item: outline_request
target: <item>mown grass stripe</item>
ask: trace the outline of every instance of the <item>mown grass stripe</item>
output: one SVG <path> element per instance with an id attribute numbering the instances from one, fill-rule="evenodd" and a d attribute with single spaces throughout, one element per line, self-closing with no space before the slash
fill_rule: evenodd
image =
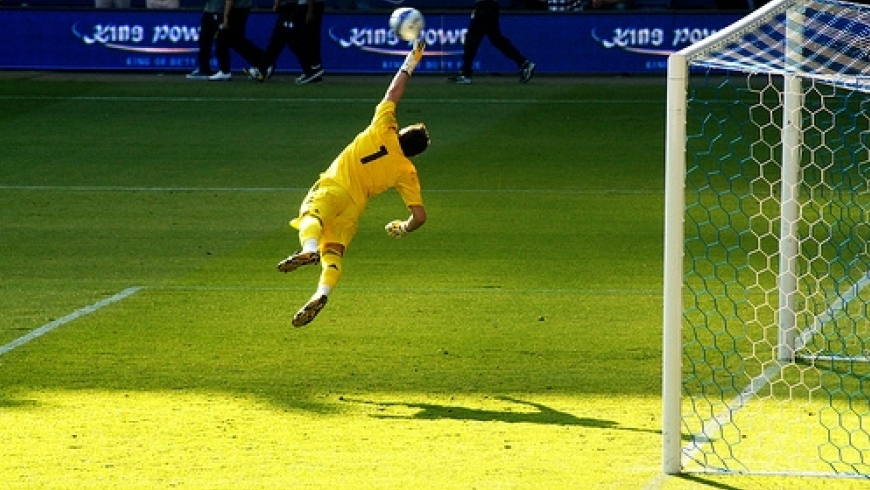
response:
<path id="1" fill-rule="evenodd" d="M 220 102 L 232 102 L 243 103 L 262 102 L 271 104 L 280 103 L 315 104 L 345 104 L 350 103 L 373 104 L 373 98 L 283 98 L 261 97 L 155 97 L 131 96 L 8 96 L 0 96 L 0 100 L 15 101 L 74 101 L 97 102 L 205 102 L 209 103 Z M 464 104 L 497 104 L 501 105 L 518 104 L 526 105 L 533 104 L 550 104 L 563 105 L 567 104 L 598 105 L 625 104 L 649 104 L 662 105 L 662 101 L 658 99 L 629 99 L 619 100 L 609 99 L 605 100 L 597 99 L 490 99 L 408 98 L 404 103 Z"/>
<path id="2" fill-rule="evenodd" d="M 342 286 L 342 291 L 355 292 L 404 293 L 415 294 L 549 294 L 572 295 L 630 295 L 635 296 L 662 295 L 662 291 L 658 289 L 519 289 L 492 287 L 464 288 L 439 288 L 377 287 L 368 287 Z M 311 286 L 296 286 L 280 287 L 266 286 L 262 287 L 252 286 L 214 286 L 192 285 L 164 285 L 147 288 L 156 291 L 185 291 L 224 292 L 268 292 L 295 291 L 310 290 Z"/>
<path id="3" fill-rule="evenodd" d="M 308 188 L 302 188 L 290 187 L 286 188 L 270 187 L 257 188 L 211 187 L 174 187 L 100 186 L 56 186 L 34 185 L 0 185 L 0 190 L 56 191 L 79 192 L 156 192 L 228 192 L 249 193 L 292 192 L 308 191 Z M 663 195 L 663 190 L 625 189 L 426 189 L 424 193 L 490 193 L 513 194 L 560 194 L 583 195 Z"/>

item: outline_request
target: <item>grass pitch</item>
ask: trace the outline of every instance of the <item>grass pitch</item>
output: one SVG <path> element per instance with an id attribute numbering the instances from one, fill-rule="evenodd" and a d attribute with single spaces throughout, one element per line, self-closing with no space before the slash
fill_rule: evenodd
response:
<path id="1" fill-rule="evenodd" d="M 0 81 L 0 346 L 54 323 L 52 331 L 0 355 L 0 476 L 4 488 L 313 488 L 360 489 L 793 488 L 794 479 L 660 477 L 660 313 L 664 81 L 536 79 L 528 86 L 486 77 L 465 88 L 424 76 L 413 79 L 399 108 L 400 123 L 427 122 L 434 140 L 431 149 L 417 160 L 430 219 L 423 229 L 399 241 L 385 236 L 383 223 L 408 215 L 395 193 L 372 201 L 345 259 L 346 273 L 323 313 L 308 328 L 292 329 L 289 319 L 315 288 L 317 268 L 281 275 L 274 265 L 298 246 L 288 223 L 315 177 L 368 121 L 389 80 L 385 77 L 330 78 L 322 87 L 296 87 L 288 77 L 265 84 L 205 84 L 141 75 L 115 81 L 13 72 Z M 130 288 L 136 292 L 73 319 L 68 316 Z M 828 488 L 849 488 L 854 482 L 824 482 Z"/>

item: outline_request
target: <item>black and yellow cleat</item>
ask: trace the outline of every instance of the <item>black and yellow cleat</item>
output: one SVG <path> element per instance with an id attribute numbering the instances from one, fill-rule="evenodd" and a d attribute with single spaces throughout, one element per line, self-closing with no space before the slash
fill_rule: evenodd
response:
<path id="1" fill-rule="evenodd" d="M 328 300 L 328 296 L 322 295 L 313 297 L 295 314 L 291 324 L 296 327 L 301 327 L 306 325 L 312 321 L 326 305 Z"/>
<path id="2" fill-rule="evenodd" d="M 302 252 L 300 251 L 281 261 L 277 267 L 280 272 L 288 273 L 306 265 L 318 264 L 320 261 L 320 254 L 317 252 Z"/>

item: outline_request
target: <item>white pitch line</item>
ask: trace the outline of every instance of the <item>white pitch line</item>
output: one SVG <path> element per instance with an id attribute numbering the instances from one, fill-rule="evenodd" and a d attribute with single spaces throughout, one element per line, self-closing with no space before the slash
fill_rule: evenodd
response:
<path id="1" fill-rule="evenodd" d="M 770 366 L 752 380 L 727 406 L 724 411 L 705 423 L 701 431 L 692 437 L 692 441 L 683 451 L 683 460 L 682 465 L 686 466 L 716 434 L 720 432 L 722 427 L 731 423 L 734 414 L 745 406 L 750 399 L 756 396 L 759 391 L 766 386 L 777 376 L 781 373 L 782 369 L 792 363 L 785 361 L 777 361 Z M 870 273 L 865 273 L 854 285 L 816 317 L 811 327 L 802 332 L 796 341 L 795 351 L 802 349 L 811 341 L 813 336 L 820 331 L 853 301 L 859 296 L 860 292 L 870 284 Z"/>
<path id="2" fill-rule="evenodd" d="M 229 102 L 249 103 L 256 102 L 274 103 L 323 104 L 337 104 L 354 103 L 371 104 L 377 101 L 371 98 L 282 98 L 222 97 L 146 97 L 128 96 L 120 97 L 98 96 L 0 96 L 0 100 L 21 101 L 41 100 L 54 101 L 120 102 Z M 444 104 L 467 104 L 471 103 L 488 104 L 521 104 L 525 105 L 534 104 L 580 104 L 584 105 L 597 104 L 648 104 L 663 105 L 662 100 L 658 99 L 508 99 L 491 98 L 487 99 L 455 99 L 423 98 L 417 99 L 409 98 L 402 103 L 406 105 L 413 103 Z"/>
<path id="3" fill-rule="evenodd" d="M 659 289 L 518 289 L 498 287 L 435 288 L 384 287 L 344 286 L 340 290 L 351 292 L 365 292 L 423 294 L 475 294 L 549 294 L 558 295 L 613 296 L 620 295 L 635 296 L 661 296 L 663 292 Z M 310 286 L 288 286 L 284 287 L 276 286 L 236 286 L 171 285 L 167 286 L 150 286 L 148 291 L 235 292 L 271 292 L 294 291 L 310 291 Z"/>
<path id="4" fill-rule="evenodd" d="M 734 414 L 745 406 L 749 400 L 757 395 L 759 391 L 770 383 L 782 370 L 786 363 L 777 361 L 766 369 L 759 375 L 752 379 L 748 385 L 731 401 L 723 411 L 705 423 L 701 431 L 693 435 L 691 443 L 683 449 L 683 454 L 681 466 L 685 467 L 703 448 L 709 442 L 720 433 L 722 428 L 732 422 Z"/>
<path id="5" fill-rule="evenodd" d="M 19 338 L 7 344 L 0 347 L 0 355 L 7 353 L 18 347 L 46 334 L 55 329 L 76 319 L 94 312 L 106 306 L 124 299 L 128 297 L 142 289 L 141 287 L 130 287 L 110 297 L 92 304 L 42 326 Z"/>
<path id="6" fill-rule="evenodd" d="M 859 280 L 834 302 L 823 312 L 817 316 L 812 326 L 801 334 L 797 339 L 795 344 L 794 351 L 797 351 L 805 347 L 820 330 L 828 323 L 835 320 L 840 313 L 870 284 L 870 271 L 867 271 Z"/>
<path id="7" fill-rule="evenodd" d="M 759 375 L 752 379 L 748 385 L 728 404 L 724 410 L 705 423 L 700 431 L 692 436 L 692 441 L 682 451 L 681 467 L 686 467 L 712 438 L 721 431 L 722 427 L 731 423 L 734 414 L 741 409 L 763 388 L 769 384 L 782 370 L 790 362 L 776 361 Z M 795 351 L 804 348 L 820 330 L 828 323 L 836 318 L 866 287 L 870 286 L 870 271 L 867 271 L 857 282 L 820 314 L 815 319 L 811 327 L 805 330 L 796 340 Z M 660 475 L 645 485 L 644 490 L 657 490 L 669 479 L 669 475 Z"/>
<path id="8" fill-rule="evenodd" d="M 32 190 L 80 192 L 153 192 L 157 193 L 166 192 L 170 193 L 175 192 L 240 192 L 261 193 L 284 192 L 298 192 L 307 191 L 309 188 L 297 188 L 293 187 L 283 188 L 272 187 L 254 188 L 212 187 L 142 187 L 132 186 L 128 187 L 124 186 L 92 186 L 30 185 L 0 185 L 0 190 Z"/>
<path id="9" fill-rule="evenodd" d="M 61 186 L 39 185 L 0 185 L 0 190 L 64 191 L 69 192 L 153 192 L 157 193 L 166 192 L 212 192 L 265 193 L 307 192 L 309 188 L 277 188 L 269 187 L 259 188 L 207 187 L 134 187 L 112 186 Z M 629 189 L 425 189 L 424 193 L 448 193 L 469 194 L 473 193 L 502 194 L 598 195 L 607 196 L 634 195 L 662 195 L 663 191 L 659 190 Z"/>

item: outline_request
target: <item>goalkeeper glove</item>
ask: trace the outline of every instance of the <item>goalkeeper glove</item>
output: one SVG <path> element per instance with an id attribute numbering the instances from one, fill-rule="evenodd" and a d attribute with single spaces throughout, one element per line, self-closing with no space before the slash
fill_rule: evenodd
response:
<path id="1" fill-rule="evenodd" d="M 426 44 L 423 40 L 418 39 L 414 43 L 413 49 L 408 54 L 400 70 L 408 74 L 410 77 L 419 62 L 421 61 Z"/>
<path id="2" fill-rule="evenodd" d="M 407 226 L 405 222 L 400 220 L 394 220 L 386 225 L 385 228 L 386 232 L 393 238 L 400 238 L 404 236 L 408 233 Z"/>

